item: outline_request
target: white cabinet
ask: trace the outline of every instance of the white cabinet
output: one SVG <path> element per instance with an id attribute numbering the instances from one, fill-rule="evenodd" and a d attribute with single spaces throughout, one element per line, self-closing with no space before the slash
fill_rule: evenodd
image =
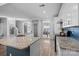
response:
<path id="1" fill-rule="evenodd" d="M 63 27 L 78 26 L 79 25 L 78 18 L 78 4 L 76 3 L 65 3 L 64 5 L 63 3 L 59 14 L 59 18 L 63 20 Z"/>

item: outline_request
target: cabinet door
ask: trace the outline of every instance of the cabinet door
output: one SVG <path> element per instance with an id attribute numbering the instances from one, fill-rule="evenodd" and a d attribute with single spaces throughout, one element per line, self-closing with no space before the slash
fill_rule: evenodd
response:
<path id="1" fill-rule="evenodd" d="M 0 45 L 0 56 L 6 56 L 6 46 Z"/>
<path id="2" fill-rule="evenodd" d="M 63 18 L 63 27 L 65 27 L 78 26 L 79 25 L 78 22 L 78 3 L 66 3 L 65 5 L 65 2 L 62 6 L 61 10 L 60 11 L 59 16 L 62 20 Z"/>
<path id="3" fill-rule="evenodd" d="M 23 49 L 19 50 L 21 49 L 17 49 L 12 47 L 7 47 L 7 56 L 11 56 L 9 55 L 16 56 L 30 56 L 30 47 Z"/>

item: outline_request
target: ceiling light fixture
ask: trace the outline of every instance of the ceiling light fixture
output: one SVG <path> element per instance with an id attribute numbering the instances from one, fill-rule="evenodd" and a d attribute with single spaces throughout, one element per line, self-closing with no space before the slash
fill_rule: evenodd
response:
<path id="1" fill-rule="evenodd" d="M 40 7 L 45 7 L 46 5 L 45 4 L 41 4 Z"/>

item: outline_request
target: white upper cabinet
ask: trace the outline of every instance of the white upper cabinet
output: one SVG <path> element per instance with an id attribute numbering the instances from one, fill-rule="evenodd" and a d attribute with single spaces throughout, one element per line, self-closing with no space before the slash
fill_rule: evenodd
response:
<path id="1" fill-rule="evenodd" d="M 78 26 L 79 25 L 78 20 L 78 3 L 66 3 L 62 4 L 62 6 L 60 10 L 59 15 L 58 17 L 63 20 L 63 27 Z"/>

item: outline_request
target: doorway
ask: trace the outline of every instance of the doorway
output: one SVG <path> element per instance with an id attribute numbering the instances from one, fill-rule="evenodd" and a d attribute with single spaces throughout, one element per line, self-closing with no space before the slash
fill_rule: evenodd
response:
<path id="1" fill-rule="evenodd" d="M 26 36 L 27 32 L 27 24 L 24 24 L 24 33 Z"/>
<path id="2" fill-rule="evenodd" d="M 36 22 L 34 25 L 34 37 L 38 37 L 38 24 Z"/>

